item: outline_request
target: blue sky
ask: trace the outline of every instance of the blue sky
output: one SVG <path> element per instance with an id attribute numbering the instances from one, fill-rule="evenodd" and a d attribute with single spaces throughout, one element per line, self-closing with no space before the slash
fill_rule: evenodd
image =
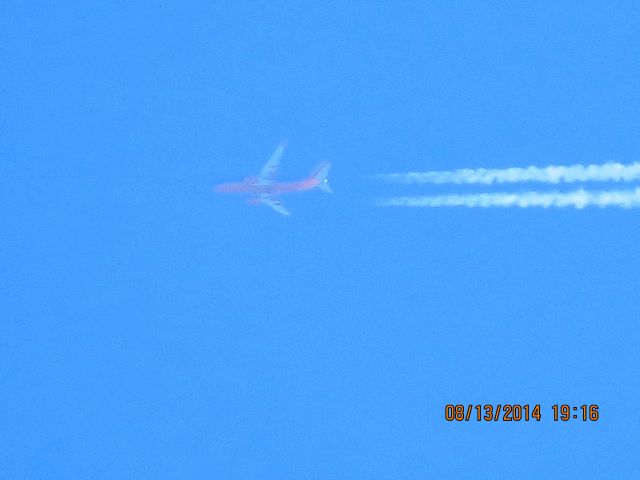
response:
<path id="1" fill-rule="evenodd" d="M 0 222 L 0 361 L 0 468 L 8 478 L 239 478 L 372 478 L 636 478 L 640 473 L 638 250 L 640 235 L 637 209 L 388 209 L 372 206 L 376 198 L 406 190 L 371 180 L 373 174 L 419 170 L 637 161 L 640 157 L 640 7 L 634 2 L 382 2 L 102 2 L 9 2 L 0 17 Z M 333 196 L 314 191 L 285 199 L 291 218 L 212 193 L 211 186 L 256 173 L 283 137 L 290 141 L 281 166 L 282 178 L 304 177 L 320 160 L 331 160 Z M 446 423 L 445 404 L 542 404 L 540 423 Z M 553 422 L 551 404 L 599 404 L 599 422 Z M 410 190 L 441 192 L 441 186 Z"/>

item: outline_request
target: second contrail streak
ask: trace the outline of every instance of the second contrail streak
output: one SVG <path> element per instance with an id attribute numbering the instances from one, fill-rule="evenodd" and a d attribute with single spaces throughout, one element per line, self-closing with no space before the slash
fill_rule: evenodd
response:
<path id="1" fill-rule="evenodd" d="M 377 175 L 377 178 L 392 182 L 408 184 L 412 183 L 423 184 L 483 184 L 529 182 L 539 182 L 555 184 L 563 182 L 568 183 L 574 182 L 605 181 L 626 182 L 640 179 L 640 161 L 630 164 L 612 163 L 585 165 L 535 167 L 533 166 L 522 168 L 517 167 L 502 169 L 463 169 L 448 171 L 437 171 L 396 173 Z"/>
<path id="2" fill-rule="evenodd" d="M 377 202 L 377 206 L 430 207 L 458 207 L 479 208 L 502 207 L 519 207 L 523 208 L 532 207 L 572 207 L 578 209 L 590 206 L 607 207 L 636 208 L 640 207 L 640 187 L 632 190 L 588 191 L 582 189 L 569 192 L 542 192 L 496 193 L 460 194 L 425 196 L 398 197 L 386 199 Z"/>

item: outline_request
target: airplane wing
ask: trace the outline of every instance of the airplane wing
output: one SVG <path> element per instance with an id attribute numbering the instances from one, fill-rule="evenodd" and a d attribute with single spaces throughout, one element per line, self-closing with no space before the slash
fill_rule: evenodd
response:
<path id="1" fill-rule="evenodd" d="M 261 202 L 270 207 L 277 212 L 281 214 L 287 216 L 291 214 L 283 205 L 280 200 L 272 196 L 268 195 L 263 195 L 260 199 Z"/>
<path id="2" fill-rule="evenodd" d="M 283 153 L 286 146 L 286 142 L 282 141 L 277 147 L 265 165 L 260 172 L 258 176 L 258 183 L 263 185 L 270 184 L 274 182 L 275 174 L 279 166 L 279 163 Z"/>

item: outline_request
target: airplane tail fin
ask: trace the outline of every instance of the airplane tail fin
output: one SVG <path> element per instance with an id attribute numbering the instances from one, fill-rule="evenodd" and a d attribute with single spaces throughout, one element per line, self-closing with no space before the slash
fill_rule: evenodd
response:
<path id="1" fill-rule="evenodd" d="M 325 162 L 319 165 L 311 176 L 317 181 L 317 188 L 325 192 L 329 193 L 333 193 L 329 185 L 328 180 L 328 174 L 330 166 L 330 162 Z"/>

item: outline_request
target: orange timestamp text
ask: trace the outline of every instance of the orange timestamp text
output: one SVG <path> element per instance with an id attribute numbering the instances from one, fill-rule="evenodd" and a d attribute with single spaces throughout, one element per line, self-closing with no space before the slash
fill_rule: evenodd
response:
<path id="1" fill-rule="evenodd" d="M 445 409 L 445 420 L 451 422 L 457 421 L 462 422 L 476 421 L 497 422 L 541 421 L 543 416 L 541 404 L 446 404 Z M 600 417 L 598 405 L 592 404 L 573 405 L 567 404 L 555 404 L 551 406 L 552 420 L 566 422 L 570 420 L 593 421 L 598 421 Z"/>

